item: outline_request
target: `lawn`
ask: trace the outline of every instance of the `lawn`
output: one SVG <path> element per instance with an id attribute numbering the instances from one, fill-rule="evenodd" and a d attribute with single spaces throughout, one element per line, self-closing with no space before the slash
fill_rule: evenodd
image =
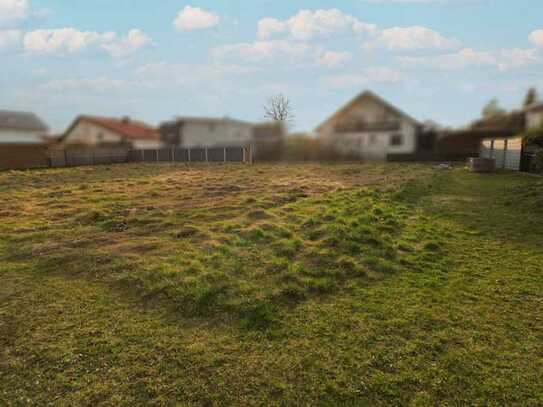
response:
<path id="1" fill-rule="evenodd" d="M 214 166 L 150 165 L 110 166 L 0 173 L 0 404 L 15 405 L 374 405 L 543 405 L 543 179 L 506 172 L 489 175 L 473 174 L 462 168 L 446 171 L 418 164 L 383 164 Z"/>

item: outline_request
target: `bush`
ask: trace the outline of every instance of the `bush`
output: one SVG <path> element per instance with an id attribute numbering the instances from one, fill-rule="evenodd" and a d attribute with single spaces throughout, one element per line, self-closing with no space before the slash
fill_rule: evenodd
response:
<path id="1" fill-rule="evenodd" d="M 534 168 L 534 172 L 541 173 L 543 174 L 543 150 L 538 152 L 537 152 L 535 156 Z"/>
<path id="2" fill-rule="evenodd" d="M 309 161 L 318 160 L 320 156 L 320 141 L 317 139 L 308 135 L 299 134 L 297 135 L 292 135 L 286 138 L 284 153 L 284 159 L 291 161 Z"/>
<path id="3" fill-rule="evenodd" d="M 540 147 L 543 148 L 543 125 L 542 127 L 534 129 L 528 130 L 523 136 L 524 142 L 528 145 L 532 144 Z"/>
<path id="4" fill-rule="evenodd" d="M 284 146 L 283 159 L 289 161 L 338 161 L 343 160 L 352 159 L 355 157 L 349 157 L 343 156 L 336 152 L 330 147 L 323 146 L 321 140 L 310 135 L 301 133 L 288 136 L 285 140 Z"/>

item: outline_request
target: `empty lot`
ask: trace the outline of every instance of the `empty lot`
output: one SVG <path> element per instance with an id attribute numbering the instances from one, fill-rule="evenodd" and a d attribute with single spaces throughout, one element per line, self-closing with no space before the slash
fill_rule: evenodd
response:
<path id="1" fill-rule="evenodd" d="M 441 172 L 425 165 L 387 164 L 218 166 L 128 165 L 0 173 L 0 399 L 10 404 L 105 405 L 165 404 L 200 405 L 398 405 L 473 404 L 542 405 L 543 394 L 543 182 L 538 178 L 509 173 L 477 176 L 463 169 Z"/>

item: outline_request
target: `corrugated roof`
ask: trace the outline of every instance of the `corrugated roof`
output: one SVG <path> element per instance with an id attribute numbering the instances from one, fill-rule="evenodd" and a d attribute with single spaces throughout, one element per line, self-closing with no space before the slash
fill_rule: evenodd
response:
<path id="1" fill-rule="evenodd" d="M 6 110 L 0 110 L 0 129 L 22 130 L 47 132 L 48 128 L 46 124 L 36 115 L 30 112 L 10 111 Z"/>
<path id="2" fill-rule="evenodd" d="M 84 121 L 95 124 L 117 133 L 127 139 L 134 140 L 159 140 L 160 136 L 156 128 L 139 121 L 134 121 L 127 118 L 122 119 L 105 117 L 91 116 L 80 116 L 74 122 L 67 131 L 66 134 L 70 132 L 77 123 Z"/>

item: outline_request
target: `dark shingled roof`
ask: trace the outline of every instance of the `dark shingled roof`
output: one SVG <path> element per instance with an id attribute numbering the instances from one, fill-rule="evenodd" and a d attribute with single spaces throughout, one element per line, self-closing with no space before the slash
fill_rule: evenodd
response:
<path id="1" fill-rule="evenodd" d="M 37 116 L 33 113 L 29 112 L 20 112 L 14 111 L 0 110 L 0 129 L 20 130 L 35 131 L 47 132 L 48 128 L 46 124 Z"/>

